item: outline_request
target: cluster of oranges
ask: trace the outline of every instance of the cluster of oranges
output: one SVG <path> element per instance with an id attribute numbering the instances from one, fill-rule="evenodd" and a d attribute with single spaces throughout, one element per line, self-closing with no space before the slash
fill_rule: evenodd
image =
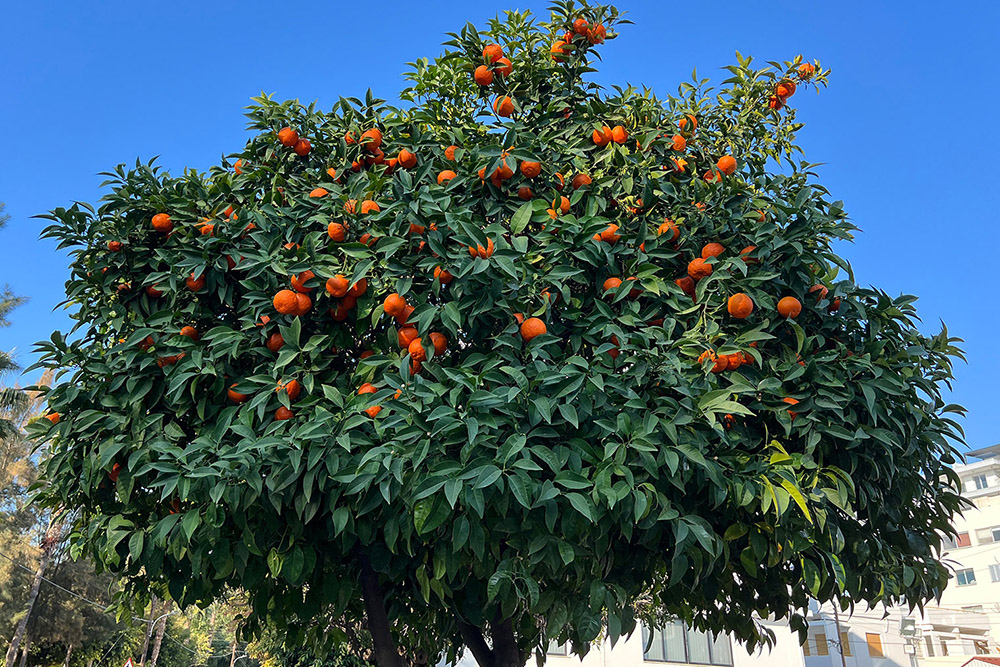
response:
<path id="1" fill-rule="evenodd" d="M 477 85 L 487 87 L 493 84 L 495 76 L 503 78 L 509 76 L 513 71 L 513 64 L 508 58 L 504 57 L 503 49 L 499 45 L 492 43 L 484 47 L 482 54 L 484 63 L 474 69 L 473 78 Z"/>
<path id="2" fill-rule="evenodd" d="M 560 40 L 555 41 L 550 48 L 550 52 L 554 60 L 561 62 L 563 57 L 569 54 L 571 49 L 584 42 L 594 45 L 603 43 L 607 36 L 607 31 L 604 25 L 599 24 L 591 26 L 585 18 L 576 18 L 569 29 Z"/>
<path id="3" fill-rule="evenodd" d="M 311 143 L 306 139 L 300 137 L 297 131 L 289 127 L 285 127 L 278 131 L 278 138 L 281 144 L 287 148 L 291 148 L 299 156 L 304 157 L 308 155 L 311 150 Z"/>

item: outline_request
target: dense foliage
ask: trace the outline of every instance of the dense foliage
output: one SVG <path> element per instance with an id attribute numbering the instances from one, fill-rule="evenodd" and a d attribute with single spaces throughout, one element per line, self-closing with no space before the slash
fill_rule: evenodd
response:
<path id="1" fill-rule="evenodd" d="M 402 109 L 375 99 L 341 99 L 331 111 L 262 97 L 248 111 L 252 136 L 243 150 L 208 171 L 171 176 L 150 163 L 114 170 L 101 205 L 57 209 L 45 234 L 73 252 L 67 295 L 78 329 L 40 345 L 44 366 L 67 374 L 47 397 L 58 418 L 37 433 L 53 440 L 43 496 L 49 504 L 79 509 L 74 544 L 124 579 L 123 605 L 167 594 L 182 605 L 205 604 L 232 587 L 244 588 L 254 602 L 248 628 L 267 622 L 297 639 L 305 629 L 344 642 L 344 630 L 310 623 L 320 615 L 368 622 L 378 661 L 388 667 L 395 644 L 415 663 L 467 646 L 483 664 L 514 665 L 553 639 L 583 652 L 605 626 L 612 638 L 635 630 L 638 615 L 677 615 L 696 627 L 729 633 L 752 644 L 763 639 L 753 615 L 792 616 L 792 627 L 803 628 L 807 598 L 919 603 L 938 594 L 948 577 L 936 554 L 960 500 L 948 482 L 958 430 L 940 393 L 958 350 L 945 331 L 929 338 L 918 331 L 912 298 L 861 287 L 832 246 L 856 230 L 797 154 L 794 93 L 827 81 L 827 71 L 800 58 L 759 68 L 741 55 L 719 90 L 698 79 L 669 98 L 630 87 L 605 91 L 586 80 L 602 41 L 616 37 L 621 18 L 615 8 L 559 2 L 548 23 L 517 13 L 453 36 L 443 57 L 414 62 Z"/>

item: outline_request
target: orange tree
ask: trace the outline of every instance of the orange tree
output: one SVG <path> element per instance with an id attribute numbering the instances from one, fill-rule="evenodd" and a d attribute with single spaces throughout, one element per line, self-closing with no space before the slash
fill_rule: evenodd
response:
<path id="1" fill-rule="evenodd" d="M 938 594 L 948 577 L 936 554 L 960 501 L 948 482 L 958 430 L 940 393 L 959 351 L 946 331 L 928 338 L 916 328 L 913 298 L 861 287 L 832 246 L 856 230 L 796 153 L 795 90 L 826 83 L 828 71 L 800 58 L 759 68 L 741 55 L 718 91 L 698 79 L 669 98 L 630 87 L 607 93 L 585 79 L 603 40 L 615 38 L 622 19 L 613 7 L 558 2 L 548 23 L 517 12 L 453 36 L 443 57 L 415 62 L 400 109 L 376 99 L 341 99 L 331 112 L 262 97 L 248 111 L 253 135 L 243 150 L 208 172 L 171 176 L 149 163 L 115 170 L 101 205 L 57 209 L 45 234 L 74 252 L 67 297 L 79 326 L 40 345 L 43 366 L 70 374 L 47 394 L 53 414 L 34 428 L 53 443 L 42 499 L 75 510 L 75 547 L 123 578 L 122 609 L 156 592 L 184 605 L 205 604 L 229 588 L 244 588 L 252 599 L 249 630 L 269 624 L 297 640 L 310 631 L 343 640 L 346 631 L 312 621 L 332 617 L 367 628 L 381 667 L 469 649 L 484 667 L 513 667 L 554 639 L 582 653 L 603 628 L 615 639 L 645 618 L 669 616 L 755 644 L 768 638 L 755 618 L 776 615 L 803 629 L 808 599 L 918 604 Z"/>

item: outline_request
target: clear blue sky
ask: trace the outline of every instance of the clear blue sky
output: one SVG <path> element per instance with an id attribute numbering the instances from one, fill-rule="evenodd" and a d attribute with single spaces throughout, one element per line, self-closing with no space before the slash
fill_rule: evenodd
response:
<path id="1" fill-rule="evenodd" d="M 919 309 L 929 333 L 943 320 L 965 342 L 970 364 L 959 366 L 954 398 L 972 411 L 965 424 L 973 448 L 1000 442 L 1000 430 L 993 423 L 1000 371 L 998 263 L 993 253 L 997 222 L 1000 83 L 995 48 L 1000 9 L 992 2 L 696 2 L 633 0 L 618 4 L 637 23 L 604 48 L 599 83 L 636 83 L 669 93 L 697 67 L 700 75 L 723 79 L 719 67 L 733 63 L 736 50 L 763 60 L 782 60 L 800 53 L 833 69 L 831 87 L 818 96 L 802 91 L 792 99 L 806 125 L 800 139 L 810 161 L 823 163 L 821 178 L 864 231 L 855 244 L 843 249 L 862 284 L 920 295 Z M 392 101 L 401 86 L 405 62 L 440 53 L 444 34 L 516 7 L 544 14 L 546 2 L 513 0 L 416 2 L 396 0 L 285 2 L 31 2 L 6 2 L 0 33 L 0 127 L 5 128 L 0 155 L 0 196 L 13 220 L 0 235 L 0 280 L 32 300 L 13 314 L 13 326 L 0 331 L 0 349 L 14 349 L 21 364 L 30 365 L 32 344 L 57 328 L 67 329 L 68 318 L 52 309 L 62 297 L 68 259 L 49 242 L 37 239 L 43 222 L 30 217 L 75 200 L 96 201 L 101 171 L 157 155 L 171 172 L 188 165 L 202 170 L 245 143 L 243 108 L 261 90 L 330 107 L 338 95 L 362 95 L 367 88 Z"/>

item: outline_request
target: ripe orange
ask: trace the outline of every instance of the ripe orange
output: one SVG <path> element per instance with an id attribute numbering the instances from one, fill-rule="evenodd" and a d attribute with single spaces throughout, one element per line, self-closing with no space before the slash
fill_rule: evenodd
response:
<path id="1" fill-rule="evenodd" d="M 278 392 L 284 391 L 288 394 L 289 399 L 293 401 L 297 399 L 301 392 L 301 385 L 298 381 L 294 379 L 284 384 L 279 382 L 275 391 Z"/>
<path id="2" fill-rule="evenodd" d="M 667 217 L 657 230 L 657 235 L 661 236 L 665 234 L 669 235 L 666 241 L 674 242 L 679 238 L 680 230 L 676 223 Z"/>
<path id="3" fill-rule="evenodd" d="M 308 140 L 304 139 L 299 139 L 294 146 L 293 151 L 298 155 L 304 157 L 310 152 L 311 148 L 311 144 Z"/>
<path id="4" fill-rule="evenodd" d="M 605 292 L 616 289 L 623 283 L 620 279 L 616 277 L 610 277 L 604 281 L 603 285 L 603 289 Z"/>
<path id="5" fill-rule="evenodd" d="M 338 274 L 327 280 L 325 290 L 332 296 L 339 298 L 345 296 L 349 287 L 349 280 L 342 274 Z"/>
<path id="6" fill-rule="evenodd" d="M 286 147 L 294 147 L 299 140 L 299 137 L 297 132 L 289 127 L 283 127 L 277 134 L 279 140 L 282 145 Z"/>
<path id="7" fill-rule="evenodd" d="M 296 316 L 306 315 L 312 306 L 312 301 L 310 297 L 304 294 L 296 293 L 296 308 L 292 314 Z"/>
<path id="8" fill-rule="evenodd" d="M 828 294 L 828 288 L 821 284 L 817 284 L 808 289 L 809 293 L 818 292 L 816 296 L 816 301 L 819 302 L 826 298 Z"/>
<path id="9" fill-rule="evenodd" d="M 452 161 L 456 161 L 455 151 L 459 148 L 455 145 L 451 145 L 445 149 L 445 158 Z"/>
<path id="10" fill-rule="evenodd" d="M 498 44 L 492 43 L 485 46 L 483 50 L 483 57 L 487 62 L 491 64 L 496 62 L 503 57 L 503 49 Z"/>
<path id="11" fill-rule="evenodd" d="M 565 41 L 563 40 L 556 40 L 552 45 L 550 49 L 550 53 L 553 60 L 557 62 L 563 62 L 562 56 L 568 55 L 569 50 Z"/>
<path id="12" fill-rule="evenodd" d="M 607 29 L 602 25 L 596 25 L 588 31 L 588 41 L 592 44 L 598 44 L 603 43 L 606 37 Z"/>
<path id="13" fill-rule="evenodd" d="M 558 172 L 554 174 L 558 182 L 555 186 L 556 189 L 561 192 L 563 189 L 565 184 L 565 180 L 562 174 Z"/>
<path id="14" fill-rule="evenodd" d="M 320 198 L 325 196 L 329 194 L 327 190 L 321 187 L 317 187 L 310 192 L 309 197 L 312 198 Z"/>
<path id="15" fill-rule="evenodd" d="M 451 170 L 443 170 L 438 174 L 437 179 L 437 183 L 440 185 L 449 182 L 457 176 L 455 172 Z"/>
<path id="16" fill-rule="evenodd" d="M 619 144 L 623 144 L 627 142 L 628 136 L 628 132 L 623 126 L 619 125 L 612 128 L 612 139 L 615 143 Z"/>
<path id="17" fill-rule="evenodd" d="M 154 230 L 163 233 L 168 233 L 173 230 L 173 225 L 169 215 L 165 213 L 160 213 L 153 216 L 152 221 L 152 226 Z"/>
<path id="18" fill-rule="evenodd" d="M 513 67 L 511 61 L 503 56 L 496 61 L 496 73 L 503 77 L 509 76 L 513 72 Z"/>
<path id="19" fill-rule="evenodd" d="M 689 276 L 684 276 L 681 278 L 673 280 L 685 293 L 693 299 L 696 295 L 696 281 Z"/>
<path id="20" fill-rule="evenodd" d="M 230 400 L 236 403 L 241 403 L 247 401 L 248 395 L 235 391 L 234 387 L 236 387 L 238 383 L 233 383 L 227 391 L 227 395 Z"/>
<path id="21" fill-rule="evenodd" d="M 279 333 L 274 333 L 267 339 L 266 346 L 269 351 L 276 353 L 283 347 L 284 343 L 283 336 Z"/>
<path id="22" fill-rule="evenodd" d="M 523 176 L 527 178 L 535 178 L 541 173 L 541 164 L 538 162 L 525 160 L 521 162 L 519 168 Z"/>
<path id="23" fill-rule="evenodd" d="M 552 209 L 559 209 L 560 212 L 564 214 L 570 212 L 570 200 L 565 195 L 553 200 Z"/>
<path id="24" fill-rule="evenodd" d="M 291 284 L 292 288 L 301 293 L 308 293 L 315 289 L 304 284 L 315 277 L 314 271 L 308 270 L 306 271 L 291 277 Z"/>
<path id="25" fill-rule="evenodd" d="M 481 86 L 488 86 L 492 84 L 494 77 L 493 72 L 485 65 L 480 65 L 475 70 L 473 76 L 475 83 Z"/>
<path id="26" fill-rule="evenodd" d="M 395 317 L 397 324 L 403 326 L 407 325 L 409 316 L 415 311 L 415 307 L 409 304 L 404 310 L 402 314 L 398 315 Z"/>
<path id="27" fill-rule="evenodd" d="M 196 278 L 194 273 L 192 272 L 185 282 L 188 289 L 194 292 L 197 292 L 204 288 L 206 283 L 206 279 L 204 275 L 202 275 Z"/>
<path id="28" fill-rule="evenodd" d="M 726 249 L 721 244 L 713 242 L 704 245 L 701 253 L 701 257 L 706 260 L 710 258 L 719 256 Z"/>
<path id="29" fill-rule="evenodd" d="M 796 84 L 790 80 L 785 80 L 778 83 L 775 88 L 775 95 L 781 98 L 786 99 L 794 94 L 796 90 Z"/>
<path id="30" fill-rule="evenodd" d="M 443 334 L 436 332 L 432 332 L 429 336 L 435 351 L 435 355 L 441 355 L 447 350 L 447 339 Z"/>
<path id="31" fill-rule="evenodd" d="M 727 155 L 719 159 L 716 165 L 719 171 L 727 175 L 731 175 L 736 172 L 737 166 L 736 160 L 731 156 Z"/>
<path id="32" fill-rule="evenodd" d="M 400 348 L 405 350 L 409 347 L 410 343 L 418 338 L 419 335 L 415 327 L 410 326 L 400 328 L 397 334 L 397 341 Z"/>
<path id="33" fill-rule="evenodd" d="M 531 317 L 524 320 L 520 327 L 520 332 L 524 341 L 529 341 L 538 336 L 547 333 L 547 328 L 544 322 L 540 319 L 536 317 Z"/>
<path id="34" fill-rule="evenodd" d="M 361 278 L 353 285 L 348 289 L 347 296 L 356 299 L 361 296 L 366 292 L 368 283 L 366 278 Z"/>
<path id="35" fill-rule="evenodd" d="M 609 244 L 613 244 L 620 239 L 620 235 L 616 234 L 619 228 L 618 224 L 610 224 L 607 228 L 600 233 L 600 240 Z"/>
<path id="36" fill-rule="evenodd" d="M 632 287 L 629 292 L 629 297 L 634 299 L 641 295 L 642 291 L 639 287 Z M 626 281 L 637 281 L 637 277 L 633 276 L 628 278 L 627 276 Z"/>
<path id="37" fill-rule="evenodd" d="M 592 181 L 591 177 L 587 174 L 583 173 L 578 173 L 572 178 L 571 184 L 574 190 L 590 185 Z"/>
<path id="38" fill-rule="evenodd" d="M 416 154 L 406 149 L 402 149 L 398 155 L 398 165 L 402 168 L 413 168 L 417 163 L 417 159 Z"/>
<path id="39" fill-rule="evenodd" d="M 754 244 L 746 247 L 741 251 L 740 256 L 744 263 L 749 264 L 756 264 L 760 262 L 759 258 L 753 257 L 749 257 L 749 254 L 754 252 L 757 248 Z"/>
<path id="40" fill-rule="evenodd" d="M 587 21 L 583 18 L 578 18 L 573 21 L 573 31 L 578 35 L 582 36 L 586 36 L 589 32 L 589 25 Z"/>
<path id="41" fill-rule="evenodd" d="M 298 304 L 296 292 L 286 289 L 278 292 L 273 299 L 273 306 L 280 314 L 292 314 L 297 310 Z"/>
<path id="42" fill-rule="evenodd" d="M 744 319 L 752 313 L 754 306 L 753 302 L 749 296 L 741 292 L 735 294 L 728 299 L 727 308 L 730 315 L 737 319 Z"/>
<path id="43" fill-rule="evenodd" d="M 330 239 L 337 242 L 343 242 L 346 238 L 346 228 L 342 223 L 332 222 L 328 224 L 327 232 Z"/>
<path id="44" fill-rule="evenodd" d="M 595 129 L 592 133 L 592 139 L 593 143 L 602 148 L 612 141 L 612 132 L 611 128 L 607 126 L 603 126 L 600 130 Z"/>
<path id="45" fill-rule="evenodd" d="M 361 214 L 367 214 L 371 212 L 380 212 L 380 208 L 378 204 L 372 200 L 364 200 L 361 204 Z"/>
<path id="46" fill-rule="evenodd" d="M 514 111 L 514 107 L 512 99 L 508 96 L 498 96 L 493 103 L 493 110 L 498 116 L 505 117 L 510 117 Z"/>
<path id="47" fill-rule="evenodd" d="M 707 264 L 704 259 L 699 257 L 688 263 L 688 273 L 690 277 L 696 281 L 711 275 L 713 268 L 711 264 Z"/>
<path id="48" fill-rule="evenodd" d="M 361 140 L 363 147 L 369 151 L 375 151 L 381 146 L 383 138 L 382 132 L 377 128 L 373 128 L 364 132 L 361 136 Z"/>
<path id="49" fill-rule="evenodd" d="M 684 151 L 686 148 L 686 140 L 683 136 L 679 134 L 675 134 L 672 138 L 672 149 L 676 151 Z"/>
<path id="50" fill-rule="evenodd" d="M 798 299 L 788 296 L 779 300 L 777 306 L 777 310 L 782 317 L 791 318 L 793 319 L 801 313 L 802 307 Z"/>
<path id="51" fill-rule="evenodd" d="M 337 180 L 337 172 L 335 168 L 331 167 L 326 170 L 327 175 L 329 176 L 331 180 Z"/>
<path id="52" fill-rule="evenodd" d="M 236 175 L 240 175 L 243 173 L 242 169 L 243 163 L 243 159 L 238 159 L 234 165 L 234 172 Z"/>
<path id="53" fill-rule="evenodd" d="M 158 289 L 154 286 L 147 286 L 145 289 L 146 293 L 152 298 L 156 298 L 162 296 L 163 292 Z"/>
<path id="54" fill-rule="evenodd" d="M 790 397 L 786 397 L 781 400 L 785 403 L 791 405 L 795 405 L 799 403 L 798 400 Z M 793 421 L 798 413 L 788 409 L 788 413 Z"/>
<path id="55" fill-rule="evenodd" d="M 426 352 L 422 344 L 422 339 L 419 336 L 411 341 L 407 348 L 407 351 L 413 361 L 420 362 L 425 361 L 427 357 Z"/>
<path id="56" fill-rule="evenodd" d="M 728 360 L 724 357 L 719 357 L 713 350 L 705 350 L 699 356 L 697 361 L 699 365 L 702 365 L 705 360 L 710 360 L 712 364 L 711 372 L 716 374 L 725 371 L 728 367 Z"/>
<path id="57" fill-rule="evenodd" d="M 810 63 L 803 63 L 797 69 L 799 78 L 804 80 L 810 78 L 815 71 L 815 66 Z"/>
<path id="58" fill-rule="evenodd" d="M 408 304 L 407 303 L 406 299 L 397 293 L 392 293 L 385 298 L 383 305 L 384 312 L 389 315 L 395 317 L 403 312 Z"/>
<path id="59" fill-rule="evenodd" d="M 448 271 L 444 269 L 439 265 L 434 268 L 433 276 L 443 285 L 448 285 L 453 279 L 453 275 Z"/>
<path id="60" fill-rule="evenodd" d="M 274 419 L 278 421 L 291 419 L 295 414 L 289 409 L 283 406 L 280 406 L 275 413 Z"/>
<path id="61" fill-rule="evenodd" d="M 179 335 L 188 337 L 196 341 L 200 338 L 198 332 L 195 327 L 188 325 L 190 326 L 185 326 L 180 329 Z"/>
<path id="62" fill-rule="evenodd" d="M 528 185 L 523 185 L 518 188 L 518 197 L 524 200 L 529 200 L 533 198 L 534 194 L 531 189 Z"/>
<path id="63" fill-rule="evenodd" d="M 53 425 L 58 424 L 61 418 L 59 412 L 54 412 L 47 414 L 44 418 L 50 421 Z"/>
<path id="64" fill-rule="evenodd" d="M 694 132 L 697 128 L 698 125 L 696 117 L 690 114 L 687 114 L 677 122 L 679 126 L 682 131 L 686 130 L 688 125 L 690 124 L 690 132 Z"/>
<path id="65" fill-rule="evenodd" d="M 110 241 L 106 244 L 109 251 L 116 252 L 120 251 L 124 245 L 119 241 Z"/>

